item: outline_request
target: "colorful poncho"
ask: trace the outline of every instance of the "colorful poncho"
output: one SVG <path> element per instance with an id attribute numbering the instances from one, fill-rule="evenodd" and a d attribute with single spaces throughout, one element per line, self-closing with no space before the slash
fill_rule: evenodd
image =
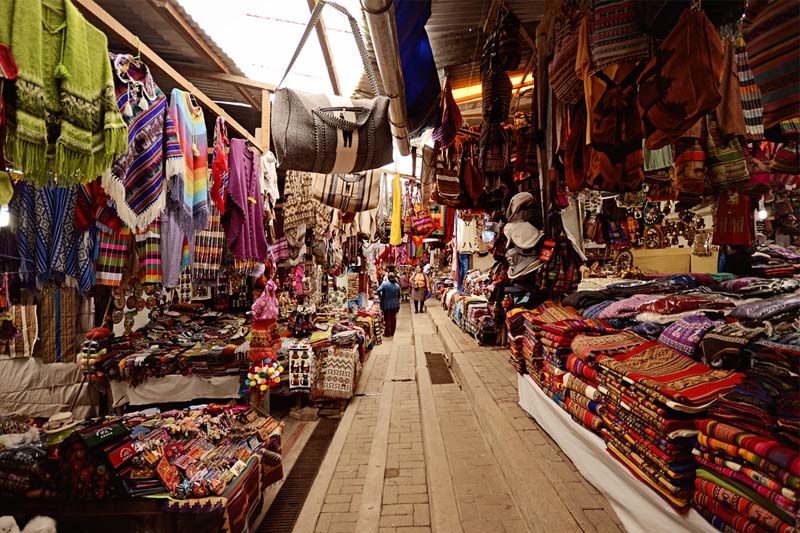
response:
<path id="1" fill-rule="evenodd" d="M 9 133 L 8 147 L 15 166 L 24 172 L 26 179 L 42 185 L 48 182 L 50 171 L 57 178 L 59 187 L 93 180 L 107 170 L 115 158 L 127 150 L 127 129 L 114 100 L 113 76 L 109 60 L 106 35 L 87 22 L 70 0 L 63 0 L 64 15 L 60 16 L 53 10 L 44 9 L 40 1 L 5 1 L 0 3 L 0 42 L 9 43 L 19 68 L 16 90 L 16 112 Z"/>
<path id="2" fill-rule="evenodd" d="M 130 55 L 117 55 L 111 54 L 116 76 L 116 102 L 128 127 L 128 151 L 115 160 L 112 166 L 103 176 L 103 187 L 115 203 L 117 214 L 129 228 L 138 231 L 143 230 L 159 216 L 166 204 L 166 189 L 164 177 L 183 173 L 184 162 L 174 123 L 167 110 L 167 99 L 154 82 L 147 66 Z"/>
<path id="3" fill-rule="evenodd" d="M 173 89 L 170 100 L 169 113 L 176 127 L 184 162 L 182 171 L 169 177 L 169 191 L 166 208 L 161 218 L 161 246 L 163 285 L 168 288 L 178 287 L 180 273 L 191 264 L 194 253 L 195 234 L 207 226 L 209 214 L 209 181 L 207 155 L 208 148 L 206 128 L 201 107 L 192 104 L 190 94 L 178 89 Z"/>

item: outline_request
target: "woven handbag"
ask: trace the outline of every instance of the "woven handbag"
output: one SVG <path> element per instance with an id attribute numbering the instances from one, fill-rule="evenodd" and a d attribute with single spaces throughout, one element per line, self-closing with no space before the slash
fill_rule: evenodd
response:
<path id="1" fill-rule="evenodd" d="M 749 176 L 746 159 L 740 143 L 737 137 L 723 138 L 714 114 L 710 114 L 706 116 L 707 132 L 708 130 L 706 145 L 708 176 L 714 186 L 723 188 L 739 183 L 749 181 Z"/>
<path id="2" fill-rule="evenodd" d="M 328 174 L 355 173 L 383 166 L 393 160 L 392 134 L 390 128 L 388 110 L 390 99 L 381 92 L 363 42 L 362 35 L 356 20 L 343 6 L 326 0 L 318 0 L 301 40 L 274 94 L 271 127 L 278 166 L 283 169 L 300 170 Z M 297 59 L 311 31 L 320 19 L 322 9 L 328 4 L 348 18 L 371 88 L 376 97 L 372 99 L 352 99 L 336 96 L 308 93 L 280 87 Z"/>
<path id="3" fill-rule="evenodd" d="M 380 199 L 380 182 L 382 174 L 380 170 L 371 170 L 366 172 L 353 174 L 316 174 L 313 181 L 312 188 L 313 197 L 325 205 L 347 212 L 359 212 L 371 210 L 377 207 Z"/>

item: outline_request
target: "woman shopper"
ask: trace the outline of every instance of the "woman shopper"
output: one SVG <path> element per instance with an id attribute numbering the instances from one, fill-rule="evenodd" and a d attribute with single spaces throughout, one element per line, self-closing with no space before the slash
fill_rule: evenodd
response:
<path id="1" fill-rule="evenodd" d="M 394 274 L 390 273 L 385 281 L 378 287 L 377 292 L 379 294 L 381 303 L 381 309 L 384 315 L 385 324 L 384 337 L 393 337 L 396 329 L 396 319 L 400 304 L 400 287 Z"/>
<path id="2" fill-rule="evenodd" d="M 424 305 L 429 289 L 429 282 L 427 277 L 423 272 L 422 266 L 417 266 L 416 271 L 412 277 L 412 299 L 414 302 L 415 313 L 420 313 L 425 311 Z"/>

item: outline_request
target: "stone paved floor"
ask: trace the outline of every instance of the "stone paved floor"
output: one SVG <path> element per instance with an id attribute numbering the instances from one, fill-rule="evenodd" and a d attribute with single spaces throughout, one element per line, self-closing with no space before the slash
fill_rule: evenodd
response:
<path id="1" fill-rule="evenodd" d="M 336 436 L 344 443 L 330 448 L 295 530 L 324 532 L 372 532 L 389 533 L 440 532 L 621 531 L 619 522 L 605 498 L 586 482 L 554 442 L 517 405 L 516 374 L 507 362 L 507 350 L 482 347 L 452 324 L 433 299 L 426 314 L 414 314 L 406 304 L 399 314 L 397 335 L 373 350 L 358 392 L 348 409 Z M 456 383 L 431 385 L 425 366 L 425 352 L 447 353 L 453 367 Z"/>

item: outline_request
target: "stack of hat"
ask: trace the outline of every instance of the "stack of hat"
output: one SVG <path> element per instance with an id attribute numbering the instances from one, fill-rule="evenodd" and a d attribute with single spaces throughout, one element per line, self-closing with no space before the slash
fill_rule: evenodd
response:
<path id="1" fill-rule="evenodd" d="M 543 236 L 542 232 L 528 221 L 533 203 L 533 195 L 524 192 L 516 195 L 511 199 L 506 215 L 507 222 L 503 229 L 504 234 L 507 240 L 507 246 L 506 257 L 509 263 L 508 277 L 513 280 L 525 277 L 537 271 L 543 264 L 539 259 L 539 254 L 536 248 Z"/>
<path id="2" fill-rule="evenodd" d="M 81 351 L 76 355 L 84 373 L 92 377 L 102 377 L 102 363 L 110 356 L 109 349 L 113 336 L 111 330 L 105 327 L 96 327 L 87 332 Z"/>

